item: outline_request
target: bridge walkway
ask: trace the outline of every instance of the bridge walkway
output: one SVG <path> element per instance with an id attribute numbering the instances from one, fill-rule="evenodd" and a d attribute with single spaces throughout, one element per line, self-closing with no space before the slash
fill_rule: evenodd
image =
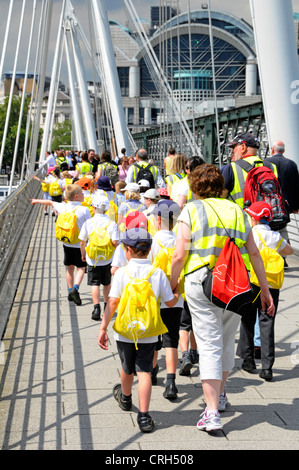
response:
<path id="1" fill-rule="evenodd" d="M 68 301 L 61 245 L 56 241 L 54 233 L 55 225 L 53 216 L 45 217 L 40 208 L 7 325 L 1 342 L 0 367 L 0 448 L 15 450 L 124 450 L 128 451 L 149 450 L 180 450 L 299 449 L 299 321 L 298 314 L 299 292 L 298 287 L 299 257 L 289 257 L 276 325 L 276 357 L 273 382 L 266 382 L 259 377 L 259 370 L 252 374 L 242 371 L 239 357 L 227 383 L 229 406 L 222 415 L 223 429 L 214 436 L 196 430 L 196 422 L 204 407 L 203 396 L 198 367 L 193 368 L 190 378 L 177 376 L 179 398 L 171 402 L 162 397 L 165 381 L 165 357 L 162 349 L 159 359 L 160 370 L 157 385 L 152 388 L 151 414 L 157 426 L 152 434 L 141 434 L 136 422 L 137 410 L 137 380 L 134 381 L 133 398 L 134 407 L 131 412 L 122 412 L 112 396 L 112 387 L 119 382 L 120 364 L 113 336 L 110 329 L 111 344 L 107 353 L 97 346 L 98 323 L 91 320 L 92 301 L 89 288 L 84 280 L 81 288 L 82 306 L 78 307 Z"/>

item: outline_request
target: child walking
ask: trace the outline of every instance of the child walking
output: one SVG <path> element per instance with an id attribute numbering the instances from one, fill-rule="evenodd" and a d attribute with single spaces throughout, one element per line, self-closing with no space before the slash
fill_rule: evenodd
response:
<path id="1" fill-rule="evenodd" d="M 80 240 L 78 240 L 74 243 L 70 244 L 70 243 L 63 242 L 64 256 L 64 264 L 66 267 L 66 276 L 69 294 L 68 295 L 68 300 L 73 302 L 78 306 L 82 304 L 79 292 L 79 288 L 85 274 L 86 262 L 82 261 L 80 247 Z M 31 200 L 33 205 L 37 204 L 37 203 L 50 206 L 59 214 L 66 212 L 74 212 L 76 216 L 76 224 L 79 233 L 85 221 L 91 217 L 88 208 L 82 206 L 82 204 L 84 197 L 81 187 L 75 184 L 69 184 L 66 189 L 65 192 L 68 203 L 60 203 L 55 201 L 34 199 Z"/>
<path id="2" fill-rule="evenodd" d="M 98 339 L 99 346 L 104 350 L 108 350 L 108 339 L 107 328 L 118 306 L 123 295 L 127 284 L 131 282 L 130 278 L 139 279 L 145 279 L 150 273 L 149 282 L 156 300 L 160 298 L 169 307 L 173 307 L 179 299 L 179 292 L 172 292 L 168 279 L 161 269 L 153 268 L 148 257 L 151 248 L 152 238 L 146 230 L 139 228 L 134 228 L 127 231 L 122 240 L 129 266 L 119 268 L 114 275 L 108 301 L 100 328 Z M 157 335 L 138 339 L 138 350 L 133 340 L 118 333 L 114 333 L 121 362 L 121 383 L 116 385 L 113 390 L 114 397 L 123 411 L 130 411 L 132 407 L 132 388 L 135 370 L 138 378 L 138 386 L 139 408 L 137 420 L 141 432 L 151 432 L 154 428 L 154 423 L 149 413 L 149 408 L 152 388 L 151 375 L 155 347 L 158 339 Z"/>
<path id="3" fill-rule="evenodd" d="M 155 206 L 152 212 L 154 219 L 154 223 L 157 230 L 153 238 L 153 242 L 151 252 L 151 257 L 153 266 L 160 267 L 169 278 L 170 273 L 172 254 L 177 240 L 173 229 L 181 212 L 180 207 L 174 201 L 168 200 L 159 200 Z M 175 307 L 170 308 L 161 300 L 161 317 L 168 330 L 167 332 L 162 335 L 162 344 L 165 349 L 166 369 L 166 383 L 163 395 L 165 399 L 176 399 L 178 391 L 175 381 L 176 377 L 176 371 L 178 360 L 179 331 L 181 315 L 183 307 L 183 297 L 181 295 Z M 158 350 L 155 355 L 153 376 L 157 375 L 158 369 L 158 365 L 156 361 L 158 354 Z"/>
<path id="4" fill-rule="evenodd" d="M 117 224 L 108 217 L 107 213 L 110 203 L 108 197 L 98 194 L 92 199 L 92 204 L 94 212 L 94 217 L 86 221 L 83 225 L 79 235 L 82 260 L 87 262 L 87 272 L 88 276 L 87 283 L 91 287 L 91 291 L 94 308 L 92 314 L 92 319 L 96 321 L 101 320 L 100 293 L 100 286 L 103 286 L 104 309 L 107 302 L 111 284 L 111 263 L 114 251 L 118 243 L 119 236 L 118 235 Z M 104 247 L 100 248 L 98 254 L 95 250 L 93 254 L 88 248 L 92 240 L 92 234 L 97 229 L 103 229 L 107 232 L 109 239 Z M 102 231 L 99 235 L 104 238 L 106 232 Z"/>
<path id="5" fill-rule="evenodd" d="M 256 309 L 258 311 L 261 345 L 261 357 L 262 369 L 260 373 L 260 377 L 268 381 L 272 380 L 272 368 L 274 363 L 275 355 L 274 326 L 275 318 L 277 311 L 279 299 L 279 289 L 270 287 L 270 292 L 273 298 L 275 309 L 274 316 L 267 315 L 267 311 L 262 310 L 259 293 L 260 287 L 252 283 L 251 284 L 254 294 L 257 299 L 253 304 L 253 308 L 249 311 L 247 315 L 242 316 L 240 328 L 240 336 L 237 350 L 237 354 L 243 358 L 242 368 L 248 372 L 251 372 L 257 368 L 254 359 L 254 333 L 256 318 Z M 279 232 L 272 231 L 269 225 L 273 215 L 271 206 L 263 201 L 252 203 L 245 211 L 250 215 L 252 223 L 254 240 L 260 251 L 265 244 L 268 248 L 277 250 L 280 255 L 285 256 L 290 255 L 294 252 L 292 248 L 281 236 Z"/>

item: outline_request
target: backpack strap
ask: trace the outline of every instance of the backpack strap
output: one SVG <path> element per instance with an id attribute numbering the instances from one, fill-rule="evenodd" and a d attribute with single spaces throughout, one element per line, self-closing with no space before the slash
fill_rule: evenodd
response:
<path id="1" fill-rule="evenodd" d="M 252 163 L 254 164 L 252 164 L 247 161 L 243 159 L 239 159 L 241 160 L 236 160 L 235 163 L 248 173 L 251 169 L 255 168 L 255 163 L 259 163 L 261 162 L 257 160 Z"/>
<path id="2" fill-rule="evenodd" d="M 254 231 L 256 232 L 260 240 L 265 247 L 267 247 L 267 246 L 260 232 L 259 231 L 259 230 Z M 281 245 L 283 241 L 283 240 L 282 236 L 274 250 L 277 251 Z"/>
<path id="3" fill-rule="evenodd" d="M 131 276 L 129 271 L 127 267 L 125 267 L 125 271 L 128 276 L 131 280 L 148 280 L 157 269 L 157 268 L 152 266 L 152 267 L 149 272 L 145 278 L 139 279 L 134 278 Z"/>

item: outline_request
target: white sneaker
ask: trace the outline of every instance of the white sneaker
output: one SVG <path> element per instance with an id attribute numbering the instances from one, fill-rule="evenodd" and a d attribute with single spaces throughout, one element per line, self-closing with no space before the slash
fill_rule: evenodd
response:
<path id="1" fill-rule="evenodd" d="M 219 399 L 218 411 L 220 412 L 225 411 L 226 407 L 228 403 L 228 400 L 225 392 L 222 394 L 220 394 Z"/>
<path id="2" fill-rule="evenodd" d="M 219 412 L 217 411 L 208 413 L 207 409 L 206 409 L 201 416 L 201 418 L 198 422 L 196 427 L 200 430 L 204 430 L 209 431 L 218 430 L 222 429 L 221 421 Z"/>

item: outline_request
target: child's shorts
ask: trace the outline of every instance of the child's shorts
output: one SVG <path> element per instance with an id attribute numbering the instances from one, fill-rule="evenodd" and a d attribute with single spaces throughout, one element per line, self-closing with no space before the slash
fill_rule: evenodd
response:
<path id="1" fill-rule="evenodd" d="M 122 367 L 125 373 L 129 375 L 135 372 L 151 372 L 153 367 L 153 362 L 154 354 L 156 343 L 138 343 L 138 350 L 136 350 L 134 343 L 129 343 L 120 341 L 116 341 Z"/>
<path id="2" fill-rule="evenodd" d="M 161 309 L 161 315 L 163 322 L 167 326 L 168 331 L 162 335 L 162 341 L 163 347 L 177 348 L 179 343 L 179 334 L 180 324 L 181 318 L 182 308 L 178 308 L 174 307 L 175 308 L 165 308 Z"/>
<path id="3" fill-rule="evenodd" d="M 184 330 L 189 332 L 192 331 L 193 331 L 192 325 L 192 321 L 190 311 L 188 305 L 186 301 L 184 301 L 184 307 L 181 314 L 180 329 L 180 330 Z"/>
<path id="4" fill-rule="evenodd" d="M 111 284 L 111 263 L 108 264 L 103 266 L 99 266 L 101 265 L 95 267 L 90 265 L 87 265 L 87 272 L 88 276 L 87 281 L 87 285 L 92 286 L 101 286 L 99 285 L 107 286 Z"/>
<path id="5" fill-rule="evenodd" d="M 67 266 L 71 266 L 71 265 L 75 266 L 79 268 L 86 267 L 86 262 L 83 262 L 81 256 L 81 252 L 80 248 L 75 248 L 63 245 L 64 253 L 64 265 Z"/>

